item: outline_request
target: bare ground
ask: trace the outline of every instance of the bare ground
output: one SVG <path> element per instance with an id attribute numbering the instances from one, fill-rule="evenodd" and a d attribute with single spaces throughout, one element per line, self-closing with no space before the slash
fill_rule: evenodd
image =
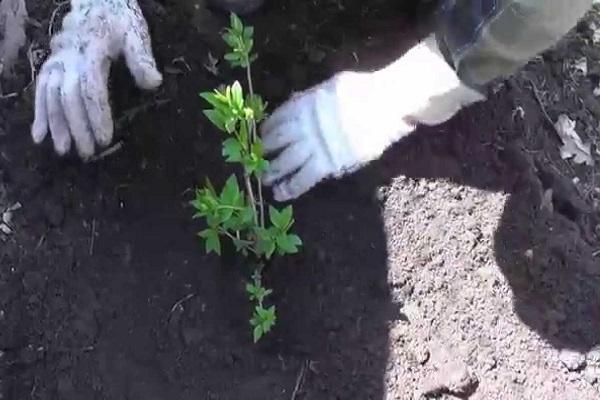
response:
<path id="1" fill-rule="evenodd" d="M 600 104 L 592 91 L 600 82 L 600 52 L 593 42 L 594 23 L 600 24 L 595 11 L 560 44 L 529 64 L 517 77 L 491 85 L 489 102 L 475 105 L 440 127 L 424 128 L 388 151 L 383 159 L 345 180 L 324 184 L 295 203 L 299 230 L 306 244 L 304 253 L 274 266 L 269 275 L 281 316 L 274 334 L 258 347 L 251 344 L 247 326 L 248 311 L 243 291 L 243 272 L 212 256 L 205 256 L 194 234 L 200 227 L 191 221 L 187 191 L 207 175 L 222 180 L 218 135 L 203 121 L 198 93 L 236 76 L 220 64 L 218 77 L 207 70 L 208 52 L 219 56 L 223 49 L 215 32 L 227 19 L 184 1 L 185 8 L 171 2 L 141 1 L 153 32 L 158 61 L 167 74 L 161 91 L 149 94 L 136 91 L 122 65 L 113 71 L 112 92 L 122 148 L 103 160 L 83 166 L 76 158 L 58 159 L 48 147 L 33 147 L 27 130 L 31 120 L 31 88 L 16 97 L 0 100 L 0 212 L 18 203 L 23 207 L 12 212 L 11 231 L 0 235 L 0 342 L 1 394 L 7 399 L 417 399 L 423 397 L 490 399 L 597 399 L 600 391 L 600 174 L 598 151 Z M 404 7 L 381 1 L 348 1 L 272 2 L 252 19 L 261 56 L 255 69 L 258 87 L 273 104 L 342 68 L 364 68 L 383 63 L 416 40 L 420 19 Z M 562 112 L 577 121 L 577 133 L 592 144 L 596 167 L 577 165 L 560 157 L 560 142 L 546 115 L 554 122 Z M 35 49 L 46 49 L 48 25 L 53 3 L 29 1 L 29 14 L 39 22 L 27 28 Z M 4 92 L 20 92 L 30 81 L 29 62 L 24 54 L 15 78 L 2 84 Z M 577 70 L 584 56 L 588 73 Z"/>

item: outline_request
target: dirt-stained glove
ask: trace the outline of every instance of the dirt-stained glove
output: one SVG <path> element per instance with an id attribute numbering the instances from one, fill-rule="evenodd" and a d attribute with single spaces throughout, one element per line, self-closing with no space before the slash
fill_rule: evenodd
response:
<path id="1" fill-rule="evenodd" d="M 294 96 L 276 110 L 261 126 L 261 134 L 266 154 L 277 153 L 264 177 L 265 185 L 272 186 L 275 201 L 285 201 L 297 198 L 322 180 L 330 177 L 338 178 L 357 169 L 380 156 L 388 146 L 415 130 L 417 124 L 434 125 L 445 121 L 466 105 L 484 99 L 480 93 L 464 85 L 443 58 L 432 35 L 392 64 L 379 71 L 368 73 L 342 72 L 325 82 Z"/>
<path id="2" fill-rule="evenodd" d="M 154 89 L 162 83 L 162 75 L 157 69 L 152 52 L 148 27 L 136 0 L 71 0 L 71 11 L 64 18 L 62 31 L 51 40 L 51 55 L 44 64 L 37 79 L 35 98 L 35 117 L 32 128 L 33 141 L 40 144 L 50 130 L 56 152 L 62 156 L 69 151 L 73 140 L 80 156 L 85 159 L 94 154 L 96 144 L 106 146 L 111 142 L 114 130 L 107 85 L 111 61 L 124 54 L 127 65 L 140 89 Z"/>

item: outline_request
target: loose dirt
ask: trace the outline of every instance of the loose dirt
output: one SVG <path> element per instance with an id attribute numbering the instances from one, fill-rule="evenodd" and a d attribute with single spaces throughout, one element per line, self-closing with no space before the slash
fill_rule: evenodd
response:
<path id="1" fill-rule="evenodd" d="M 210 56 L 224 53 L 217 30 L 228 22 L 225 15 L 205 10 L 201 2 L 142 1 L 165 82 L 157 93 L 139 92 L 120 63 L 112 71 L 111 90 L 121 147 L 113 154 L 83 166 L 75 156 L 59 160 L 48 145 L 33 146 L 28 132 L 32 117 L 31 70 L 25 53 L 15 68 L 16 77 L 2 84 L 3 93 L 18 92 L 18 96 L 0 100 L 0 212 L 8 216 L 10 230 L 0 234 L 0 382 L 3 399 L 404 399 L 469 397 L 473 399 L 598 399 L 600 387 L 600 227 L 599 99 L 592 94 L 600 82 L 600 49 L 594 45 L 594 26 L 600 19 L 594 11 L 568 37 L 512 78 L 491 84 L 488 101 L 466 109 L 444 125 L 420 129 L 361 172 L 340 181 L 325 183 L 294 203 L 299 233 L 305 241 L 305 252 L 273 265 L 268 277 L 280 317 L 273 335 L 255 347 L 250 339 L 243 271 L 212 255 L 207 257 L 195 234 L 200 228 L 187 205 L 191 189 L 207 176 L 219 183 L 231 172 L 221 167 L 220 137 L 202 117 L 199 93 L 240 76 L 222 64 L 210 69 Z M 417 40 L 426 21 L 418 10 L 384 1 L 281 1 L 273 1 L 246 22 L 255 25 L 259 58 L 255 67 L 256 86 L 273 105 L 340 70 L 373 68 L 392 59 Z M 596 167 L 577 165 L 560 157 L 560 141 L 545 114 L 554 122 L 563 112 L 575 120 L 582 139 L 593 144 Z M 29 0 L 29 15 L 38 22 L 28 26 L 28 46 L 47 51 L 49 22 L 54 3 Z M 580 71 L 582 58 L 587 61 L 587 74 Z"/>

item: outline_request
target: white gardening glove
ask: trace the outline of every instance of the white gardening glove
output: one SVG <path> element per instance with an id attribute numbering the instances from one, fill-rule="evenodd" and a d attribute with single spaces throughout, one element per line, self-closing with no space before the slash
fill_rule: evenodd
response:
<path id="1" fill-rule="evenodd" d="M 381 156 L 385 149 L 397 140 L 415 130 L 417 124 L 437 124 L 445 121 L 466 105 L 484 99 L 481 94 L 461 83 L 455 72 L 446 62 L 439 51 L 434 36 L 430 36 L 392 64 L 379 71 L 368 73 L 342 72 L 325 82 L 294 96 L 275 111 L 261 126 L 261 134 L 266 154 L 278 153 L 272 161 L 264 177 L 264 184 L 273 187 L 275 201 L 285 201 L 296 198 L 325 178 L 338 178 Z"/>
<path id="2" fill-rule="evenodd" d="M 35 99 L 35 117 L 32 128 L 33 141 L 40 144 L 50 130 L 56 152 L 61 155 L 68 152 L 73 140 L 80 156 L 85 159 L 94 154 L 96 144 L 106 146 L 111 142 L 114 130 L 107 85 L 110 65 L 113 60 L 122 54 L 138 86 L 144 89 L 154 89 L 162 83 L 162 75 L 157 69 L 153 55 L 147 24 L 136 0 L 71 0 L 71 10 L 64 19 L 62 31 L 51 40 L 51 55 L 44 64 L 37 79 Z"/>

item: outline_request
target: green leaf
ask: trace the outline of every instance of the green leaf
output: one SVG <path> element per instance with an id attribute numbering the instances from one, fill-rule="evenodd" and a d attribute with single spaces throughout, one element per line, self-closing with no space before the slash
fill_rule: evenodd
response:
<path id="1" fill-rule="evenodd" d="M 259 122 L 264 119 L 265 116 L 266 104 L 263 100 L 259 95 L 253 94 L 255 95 L 248 95 L 245 102 L 246 106 L 253 110 L 253 117 L 256 122 Z"/>
<path id="2" fill-rule="evenodd" d="M 237 118 L 233 117 L 231 117 L 224 121 L 224 129 L 226 132 L 231 134 L 232 133 L 236 131 L 237 124 L 238 122 Z"/>
<path id="3" fill-rule="evenodd" d="M 252 142 L 251 150 L 252 154 L 258 159 L 262 159 L 264 154 L 263 146 L 261 140 L 257 138 L 257 139 L 253 144 Z"/>
<path id="4" fill-rule="evenodd" d="M 221 193 L 220 198 L 221 205 L 237 206 L 241 197 L 238 182 L 236 176 L 232 174 L 227 180 Z"/>
<path id="5" fill-rule="evenodd" d="M 260 159 L 254 167 L 253 171 L 256 175 L 256 176 L 260 178 L 267 170 L 269 166 L 269 162 L 264 159 Z"/>
<path id="6" fill-rule="evenodd" d="M 229 29 L 227 29 L 222 35 L 223 40 L 230 46 L 228 47 L 234 48 L 238 45 L 238 41 L 236 37 L 233 32 Z"/>
<path id="7" fill-rule="evenodd" d="M 210 188 L 204 188 L 202 189 L 196 189 L 196 196 L 194 200 L 190 201 L 191 206 L 198 211 L 195 215 L 195 218 L 202 216 L 205 216 L 213 212 L 214 208 L 219 204 Z"/>
<path id="8" fill-rule="evenodd" d="M 216 191 L 213 184 L 212 183 L 208 177 L 206 177 L 205 180 L 205 189 L 204 189 L 210 197 L 215 198 L 216 198 Z"/>
<path id="9" fill-rule="evenodd" d="M 220 209 L 220 219 L 222 228 L 228 231 L 238 231 L 242 229 L 239 218 L 236 213 L 234 209 L 230 208 Z M 227 210 L 230 212 L 226 213 L 223 211 Z"/>
<path id="10" fill-rule="evenodd" d="M 252 283 L 247 283 L 246 286 L 246 290 L 250 295 L 254 295 L 256 293 L 257 289 L 256 285 L 255 285 Z M 249 299 L 253 300 L 255 299 L 251 298 Z"/>
<path id="11" fill-rule="evenodd" d="M 272 293 L 272 289 L 265 289 L 264 287 L 260 286 L 260 282 L 256 284 L 250 283 L 247 284 L 246 289 L 249 294 L 249 298 L 251 301 L 255 301 L 262 303 L 264 299 Z"/>
<path id="12" fill-rule="evenodd" d="M 231 220 L 233 216 L 235 210 L 229 207 L 224 207 L 226 208 L 221 208 L 219 209 L 217 214 L 218 222 L 219 225 L 223 225 L 223 228 L 226 229 L 231 225 Z"/>
<path id="13" fill-rule="evenodd" d="M 214 92 L 203 92 L 198 95 L 211 105 L 217 109 L 222 109 L 227 107 L 228 105 L 227 99 L 219 92 L 215 90 Z"/>
<path id="14" fill-rule="evenodd" d="M 231 62 L 239 62 L 241 59 L 240 55 L 237 53 L 232 52 L 224 54 L 224 58 L 225 60 Z"/>
<path id="15" fill-rule="evenodd" d="M 251 26 L 247 26 L 249 27 L 244 27 L 243 31 L 243 35 L 244 39 L 248 40 L 252 38 L 254 33 L 254 28 Z"/>
<path id="16" fill-rule="evenodd" d="M 293 223 L 293 209 L 292 205 L 289 205 L 281 211 L 281 215 L 283 223 L 284 221 L 284 226 L 283 230 L 287 231 L 291 226 Z"/>
<path id="17" fill-rule="evenodd" d="M 206 215 L 206 221 L 209 226 L 216 229 L 220 224 L 221 223 L 220 219 L 217 215 L 209 214 L 211 215 Z"/>
<path id="18" fill-rule="evenodd" d="M 200 198 L 197 198 L 189 202 L 190 205 L 197 210 L 203 210 L 204 203 L 202 202 Z"/>
<path id="19" fill-rule="evenodd" d="M 235 162 L 242 162 L 242 146 L 240 142 L 235 138 L 229 138 L 223 142 L 222 154 L 225 158 L 225 161 L 230 163 Z"/>
<path id="20" fill-rule="evenodd" d="M 231 93 L 232 105 L 235 109 L 240 110 L 242 110 L 244 105 L 243 89 L 239 81 L 235 81 L 231 87 Z"/>
<path id="21" fill-rule="evenodd" d="M 274 238 L 271 232 L 264 228 L 260 228 L 255 228 L 255 233 L 257 237 L 256 249 L 259 255 L 265 255 L 268 260 L 275 251 L 277 246 Z"/>
<path id="22" fill-rule="evenodd" d="M 263 335 L 263 329 L 261 325 L 256 325 L 253 330 L 253 337 L 254 343 L 256 343 L 260 340 Z"/>
<path id="23" fill-rule="evenodd" d="M 220 131 L 227 132 L 226 125 L 226 116 L 223 115 L 223 113 L 217 110 L 204 110 L 203 112 L 205 116 L 209 119 L 211 123 L 217 127 Z"/>
<path id="24" fill-rule="evenodd" d="M 293 210 L 291 204 L 281 211 L 279 211 L 272 206 L 269 206 L 269 214 L 271 223 L 276 227 L 283 232 L 287 231 L 293 222 Z"/>
<path id="25" fill-rule="evenodd" d="M 244 209 L 240 211 L 240 222 L 245 226 L 247 226 L 253 223 L 254 219 L 254 209 L 251 204 L 248 204 Z"/>
<path id="26" fill-rule="evenodd" d="M 274 305 L 266 309 L 257 307 L 257 312 L 259 313 L 261 321 L 261 325 L 263 329 L 263 333 L 268 333 L 275 324 L 276 320 L 276 316 L 275 314 L 276 310 Z"/>
<path id="27" fill-rule="evenodd" d="M 230 15 L 230 25 L 232 30 L 237 33 L 241 33 L 242 32 L 244 27 L 243 26 L 242 22 L 239 17 L 236 14 L 232 13 Z"/>
<path id="28" fill-rule="evenodd" d="M 244 166 L 246 174 L 254 174 L 258 177 L 261 177 L 264 172 L 268 169 L 269 164 L 267 160 L 260 158 L 256 157 L 254 154 L 252 154 L 245 156 L 242 162 Z"/>
<path id="29" fill-rule="evenodd" d="M 291 254 L 296 254 L 298 251 L 298 247 L 302 245 L 302 241 L 297 235 L 293 234 L 285 235 L 287 234 L 281 234 L 276 237 L 276 243 L 278 248 L 278 252 L 280 255 Z"/>
<path id="30" fill-rule="evenodd" d="M 279 228 L 279 226 L 281 219 L 281 214 L 276 208 L 271 205 L 269 205 L 269 217 L 271 222 L 274 226 Z"/>
<path id="31" fill-rule="evenodd" d="M 247 253 L 247 248 L 249 247 L 249 243 L 243 240 L 241 240 L 236 238 L 232 240 L 237 252 L 242 252 L 242 253 L 245 257 Z"/>
<path id="32" fill-rule="evenodd" d="M 217 232 L 213 229 L 207 229 L 199 233 L 199 236 L 205 239 L 205 243 L 206 251 L 209 255 L 213 251 L 219 255 L 221 255 L 221 248 L 219 236 Z"/>

